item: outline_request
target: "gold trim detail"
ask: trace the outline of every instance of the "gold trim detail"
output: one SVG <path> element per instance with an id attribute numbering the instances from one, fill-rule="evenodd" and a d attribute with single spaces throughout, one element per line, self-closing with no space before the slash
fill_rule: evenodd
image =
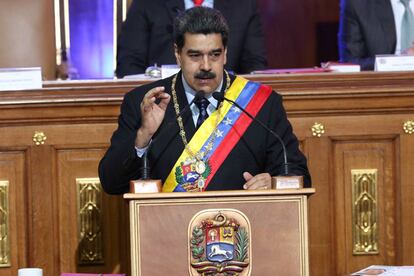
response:
<path id="1" fill-rule="evenodd" d="M 79 251 L 78 260 L 79 264 L 104 264 L 103 251 L 102 217 L 102 189 L 98 178 L 77 178 L 76 183 L 78 190 L 78 216 L 79 224 L 78 222 Z"/>
<path id="2" fill-rule="evenodd" d="M 127 0 L 122 0 L 122 22 L 126 20 L 127 13 L 128 7 L 129 6 L 127 2 Z"/>
<path id="3" fill-rule="evenodd" d="M 70 39 L 70 33 L 69 10 L 69 0 L 63 0 L 63 11 L 64 29 L 64 33 L 65 39 L 64 37 L 65 43 L 65 49 L 67 53 L 68 53 L 71 46 Z"/>
<path id="4" fill-rule="evenodd" d="M 405 121 L 403 125 L 404 132 L 407 134 L 413 134 L 414 132 L 414 121 L 412 120 L 407 120 L 409 121 Z"/>
<path id="5" fill-rule="evenodd" d="M 10 247 L 9 226 L 9 181 L 0 181 L 0 267 L 11 267 L 10 256 Z"/>
<path id="6" fill-rule="evenodd" d="M 62 58 L 61 54 L 62 50 L 61 28 L 60 21 L 61 23 L 60 7 L 60 0 L 54 0 L 54 15 L 55 33 L 55 37 L 56 57 L 56 65 L 60 65 L 62 62 Z"/>
<path id="7" fill-rule="evenodd" d="M 352 211 L 353 233 L 353 255 L 370 255 L 379 253 L 378 246 L 378 232 L 377 187 L 377 169 L 364 169 L 362 170 L 351 170 L 352 180 L 352 204 L 353 202 Z"/>
<path id="8" fill-rule="evenodd" d="M 45 142 L 47 138 L 47 137 L 44 133 L 44 132 L 39 131 L 35 131 L 35 132 L 32 139 L 36 146 L 43 145 Z"/>
<path id="9" fill-rule="evenodd" d="M 321 123 L 315 122 L 311 128 L 312 134 L 313 136 L 320 137 L 325 133 L 325 128 L 323 124 Z"/>

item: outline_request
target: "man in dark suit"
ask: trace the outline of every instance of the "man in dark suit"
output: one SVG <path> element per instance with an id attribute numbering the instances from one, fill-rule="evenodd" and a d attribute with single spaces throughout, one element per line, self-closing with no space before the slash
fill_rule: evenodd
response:
<path id="1" fill-rule="evenodd" d="M 401 20 L 395 20 L 395 14 L 401 17 L 405 9 L 399 1 L 393 3 L 389 0 L 341 0 L 340 19 L 340 24 L 338 37 L 339 53 L 341 62 L 348 62 L 360 64 L 362 70 L 374 70 L 375 55 L 386 54 L 398 54 L 401 52 L 410 52 L 410 49 L 400 49 L 396 30 L 401 30 Z"/>
<path id="2" fill-rule="evenodd" d="M 227 102 L 219 102 L 211 96 L 214 91 L 221 91 L 225 97 L 233 99 L 280 136 L 286 146 L 288 161 L 292 164 L 290 173 L 304 176 L 305 187 L 311 184 L 305 158 L 298 148 L 298 142 L 287 119 L 282 103 L 281 97 L 270 88 L 227 73 L 224 69 L 226 60 L 228 28 L 221 14 L 215 9 L 198 7 L 188 10 L 177 18 L 175 22 L 176 35 L 174 47 L 177 61 L 181 68 L 181 72 L 169 78 L 139 87 L 126 94 L 121 107 L 118 129 L 114 132 L 110 146 L 99 166 L 99 175 L 104 189 L 109 193 L 117 194 L 127 192 L 129 188 L 129 180 L 141 178 L 142 155 L 148 154 L 152 177 L 164 181 L 163 191 L 192 191 L 248 189 L 266 189 L 271 187 L 271 175 L 280 175 L 283 171 L 283 153 L 281 144 L 276 138 L 256 123 L 252 121 L 233 105 Z M 188 105 L 194 100 L 194 105 Z"/>
<path id="3" fill-rule="evenodd" d="M 121 77 L 128 75 L 143 73 L 147 67 L 152 66 L 156 63 L 159 65 L 176 63 L 173 51 L 174 36 L 173 31 L 173 19 L 181 12 L 193 5 L 192 0 L 134 0 L 130 6 L 126 20 L 123 25 L 118 41 L 116 76 Z M 267 63 L 264 40 L 264 36 L 258 11 L 255 0 L 204 0 L 203 5 L 211 5 L 222 13 L 226 19 L 230 28 L 226 69 L 241 74 L 257 70 L 266 69 Z"/>

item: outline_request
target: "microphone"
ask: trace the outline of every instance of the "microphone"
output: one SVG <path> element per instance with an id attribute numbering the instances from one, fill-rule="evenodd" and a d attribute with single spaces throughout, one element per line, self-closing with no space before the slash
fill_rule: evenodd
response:
<path id="1" fill-rule="evenodd" d="M 154 138 L 150 143 L 148 146 L 147 150 L 145 152 L 142 157 L 142 167 L 140 168 L 141 174 L 141 180 L 149 180 L 150 178 L 150 172 L 151 170 L 148 158 L 148 153 L 150 150 L 151 146 L 157 139 L 158 138 Z M 198 91 L 192 101 L 186 105 L 185 106 L 174 118 L 174 119 L 170 120 L 163 129 L 158 133 L 157 137 L 162 133 L 164 129 L 169 129 L 170 126 L 174 123 L 175 123 L 178 118 L 179 117 L 183 115 L 191 106 L 195 102 L 204 97 L 204 91 Z"/>
<path id="2" fill-rule="evenodd" d="M 294 177 L 289 176 L 289 165 L 287 157 L 287 152 L 286 147 L 283 141 L 280 136 L 261 121 L 257 119 L 253 116 L 237 103 L 234 101 L 225 97 L 222 93 L 218 92 L 214 92 L 212 95 L 214 99 L 215 99 L 219 102 L 225 100 L 233 104 L 238 108 L 245 114 L 255 122 L 257 123 L 274 136 L 278 140 L 282 147 L 283 155 L 283 172 L 280 178 L 277 177 L 272 185 L 278 188 L 300 188 L 303 184 L 303 180 L 301 175 L 298 179 L 294 179 Z"/>

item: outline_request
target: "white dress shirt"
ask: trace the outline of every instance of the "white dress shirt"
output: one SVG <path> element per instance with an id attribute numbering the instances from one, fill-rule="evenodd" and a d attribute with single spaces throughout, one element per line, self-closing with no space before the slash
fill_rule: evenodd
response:
<path id="1" fill-rule="evenodd" d="M 396 45 L 395 54 L 397 55 L 401 54 L 401 28 L 403 15 L 405 11 L 404 5 L 402 4 L 400 0 L 390 0 L 391 2 L 392 7 L 394 16 L 396 31 Z M 410 8 L 413 13 L 414 13 L 414 0 L 411 0 L 409 3 Z"/>

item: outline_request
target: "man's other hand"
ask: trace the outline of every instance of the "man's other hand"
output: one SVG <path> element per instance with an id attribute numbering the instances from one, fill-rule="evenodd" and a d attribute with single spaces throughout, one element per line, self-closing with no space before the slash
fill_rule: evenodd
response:
<path id="1" fill-rule="evenodd" d="M 270 189 L 271 187 L 271 177 L 269 173 L 261 173 L 254 176 L 248 172 L 243 172 L 243 176 L 246 181 L 246 182 L 243 187 L 243 188 L 247 190 L 266 189 Z"/>

